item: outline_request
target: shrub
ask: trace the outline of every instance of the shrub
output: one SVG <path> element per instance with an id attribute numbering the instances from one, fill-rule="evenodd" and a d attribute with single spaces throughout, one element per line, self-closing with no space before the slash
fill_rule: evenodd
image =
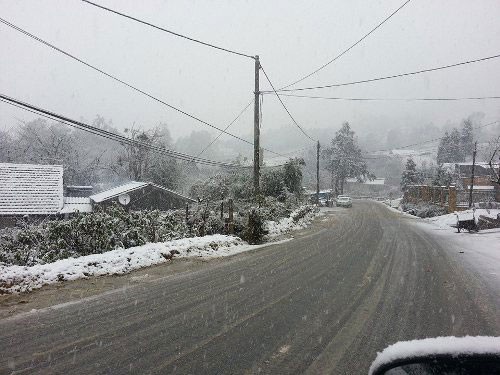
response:
<path id="1" fill-rule="evenodd" d="M 440 206 L 435 205 L 431 203 L 421 203 L 415 204 L 407 202 L 402 204 L 403 211 L 415 216 L 423 218 L 428 218 L 442 215 L 447 214 L 447 210 Z"/>
<path id="2" fill-rule="evenodd" d="M 247 241 L 248 243 L 253 244 L 258 244 L 262 242 L 264 236 L 267 232 L 264 226 L 264 220 L 262 214 L 258 208 L 253 207 L 248 214 L 248 223 L 243 233 L 243 239 Z"/>

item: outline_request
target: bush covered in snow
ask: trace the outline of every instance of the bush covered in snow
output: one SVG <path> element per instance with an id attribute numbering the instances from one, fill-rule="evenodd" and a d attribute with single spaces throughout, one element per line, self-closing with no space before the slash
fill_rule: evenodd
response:
<path id="1" fill-rule="evenodd" d="M 105 210 L 98 210 L 92 213 L 78 215 L 68 220 L 50 221 L 37 226 L 24 228 L 4 236 L 0 241 L 0 262 L 8 264 L 25 265 L 42 264 L 65 258 L 106 252 L 119 247 L 128 248 L 145 244 L 149 242 L 161 242 L 186 237 L 188 233 L 188 229 L 182 217 L 180 212 L 173 212 L 161 213 L 157 211 L 128 212 L 118 206 L 113 206 Z"/>
<path id="2" fill-rule="evenodd" d="M 401 205 L 403 211 L 412 215 L 417 216 L 423 218 L 428 218 L 443 215 L 448 213 L 446 208 L 429 203 L 423 203 L 415 204 L 407 202 Z"/>
<path id="3" fill-rule="evenodd" d="M 0 264 L 27 266 L 50 263 L 62 259 L 102 253 L 119 248 L 125 249 L 151 243 L 163 242 L 183 238 L 220 234 L 227 234 L 225 223 L 221 217 L 220 202 L 201 203 L 190 206 L 187 223 L 185 210 L 164 212 L 154 211 L 138 211 L 130 212 L 117 205 L 95 211 L 91 213 L 81 214 L 67 220 L 56 220 L 3 232 L 0 236 Z M 234 234 L 252 244 L 262 243 L 270 227 L 274 234 L 286 232 L 293 228 L 298 228 L 297 223 L 311 212 L 313 206 L 307 206 L 297 209 L 301 202 L 295 197 L 291 196 L 283 202 L 274 197 L 263 197 L 256 208 L 255 202 L 248 200 L 239 200 L 234 202 Z M 227 215 L 227 204 L 224 208 L 224 214 Z"/>
<path id="4" fill-rule="evenodd" d="M 274 221 L 265 221 L 265 227 L 267 238 L 276 237 L 288 232 L 306 227 L 312 220 L 319 210 L 316 206 L 312 205 L 305 205 L 299 207 L 290 214 L 290 216 Z"/>

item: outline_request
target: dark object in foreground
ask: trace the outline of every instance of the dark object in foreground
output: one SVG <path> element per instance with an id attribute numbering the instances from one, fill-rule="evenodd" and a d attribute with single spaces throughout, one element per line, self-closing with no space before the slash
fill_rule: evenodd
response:
<path id="1" fill-rule="evenodd" d="M 474 231 L 477 232 L 478 230 L 477 223 L 476 225 L 475 219 L 465 220 L 460 220 L 459 218 L 456 225 L 451 226 L 457 228 L 458 233 L 460 233 L 462 229 L 470 232 Z"/>
<path id="2" fill-rule="evenodd" d="M 369 371 L 369 375 L 393 375 L 416 374 L 422 375 L 431 374 L 476 374 L 481 375 L 500 374 L 500 337 L 474 337 L 469 336 L 460 338 L 454 337 L 441 337 L 428 339 L 400 342 L 390 346 L 378 354 Z"/>

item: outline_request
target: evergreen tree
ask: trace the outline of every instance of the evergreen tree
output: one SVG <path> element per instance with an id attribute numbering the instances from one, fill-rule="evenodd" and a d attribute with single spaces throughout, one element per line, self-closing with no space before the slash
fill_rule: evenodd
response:
<path id="1" fill-rule="evenodd" d="M 348 122 L 345 122 L 340 129 L 336 133 L 334 138 L 331 142 L 331 146 L 326 148 L 323 152 L 322 156 L 326 163 L 325 168 L 331 173 L 332 179 L 332 185 L 335 185 L 335 194 L 342 194 L 345 181 L 348 178 L 356 178 L 359 180 L 363 180 L 372 176 L 369 173 L 360 148 L 354 135 L 354 131 L 351 130 Z"/>
<path id="2" fill-rule="evenodd" d="M 412 158 L 413 157 L 409 157 L 406 162 L 405 169 L 402 174 L 401 179 L 401 183 L 400 183 L 402 191 L 406 191 L 409 185 L 413 185 L 418 184 L 423 182 L 423 178 L 421 174 L 417 171 L 416 164 Z"/>
<path id="3" fill-rule="evenodd" d="M 444 169 L 442 165 L 438 165 L 438 167 L 436 170 L 432 183 L 435 186 L 448 186 L 450 185 L 452 181 L 452 177 L 450 173 L 446 170 Z"/>
<path id="4" fill-rule="evenodd" d="M 463 121 L 461 132 L 461 141 L 462 151 L 464 158 L 471 157 L 473 152 L 474 143 L 473 136 L 473 128 L 471 119 L 467 119 Z"/>
<path id="5" fill-rule="evenodd" d="M 461 135 L 458 129 L 454 128 L 450 134 L 450 141 L 449 150 L 450 148 L 449 161 L 447 162 L 461 162 L 465 161 L 465 156 L 463 152 L 462 141 Z"/>
<path id="6" fill-rule="evenodd" d="M 438 148 L 437 157 L 437 161 L 438 165 L 445 163 L 456 163 L 465 161 L 464 150 L 462 144 L 462 137 L 460 133 L 456 127 L 450 133 L 446 132 L 444 136 L 440 141 Z"/>
<path id="7" fill-rule="evenodd" d="M 448 162 L 448 156 L 450 153 L 449 144 L 450 146 L 450 137 L 448 132 L 446 131 L 444 136 L 442 137 L 438 146 L 437 157 L 437 161 L 438 165 L 440 165 L 446 162 Z"/>

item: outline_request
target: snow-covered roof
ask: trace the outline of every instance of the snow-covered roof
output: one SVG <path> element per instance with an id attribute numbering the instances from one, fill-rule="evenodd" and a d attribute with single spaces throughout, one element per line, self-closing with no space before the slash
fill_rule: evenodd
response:
<path id="1" fill-rule="evenodd" d="M 193 201 L 194 203 L 194 200 L 188 197 L 182 195 L 174 191 L 158 185 L 148 182 L 144 182 L 132 181 L 130 182 L 101 192 L 90 196 L 90 198 L 93 202 L 98 203 L 102 202 L 106 200 L 111 199 L 123 194 L 143 188 L 150 185 L 175 195 L 186 200 Z"/>
<path id="2" fill-rule="evenodd" d="M 490 191 L 495 190 L 495 187 L 491 185 L 492 186 L 486 186 L 474 185 L 473 188 L 473 190 L 481 190 Z M 470 190 L 470 185 L 467 185 L 467 189 Z"/>
<path id="3" fill-rule="evenodd" d="M 385 183 L 385 178 L 375 178 L 374 180 L 370 180 L 368 179 L 363 182 L 360 182 L 360 184 L 375 185 L 384 185 Z M 353 183 L 358 183 L 358 180 L 355 178 L 348 178 L 347 177 L 346 182 Z"/>
<path id="4" fill-rule="evenodd" d="M 0 215 L 55 214 L 59 212 L 63 206 L 63 167 L 58 165 L 17 164 L 7 163 L 0 163 Z"/>
<path id="5" fill-rule="evenodd" d="M 384 185 L 385 183 L 385 178 L 376 178 L 373 180 L 367 180 L 363 183 L 370 185 Z"/>
<path id="6" fill-rule="evenodd" d="M 80 212 L 82 213 L 87 212 L 92 212 L 92 208 L 91 201 L 89 197 L 64 197 L 64 205 L 59 214 L 66 214 Z"/>

